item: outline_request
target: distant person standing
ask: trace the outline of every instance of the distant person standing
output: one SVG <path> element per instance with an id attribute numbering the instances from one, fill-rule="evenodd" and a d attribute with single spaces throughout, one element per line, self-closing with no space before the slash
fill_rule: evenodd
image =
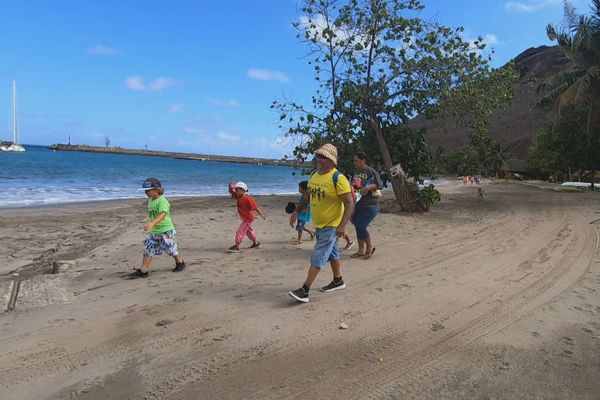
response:
<path id="1" fill-rule="evenodd" d="M 316 227 L 316 242 L 311 257 L 311 265 L 306 279 L 302 287 L 287 294 L 297 301 L 305 303 L 309 302 L 309 291 L 313 282 L 319 273 L 329 262 L 333 272 L 333 279 L 330 284 L 321 288 L 321 292 L 331 292 L 344 289 L 346 286 L 342 278 L 340 256 L 337 238 L 344 238 L 347 223 L 353 213 L 354 205 L 350 185 L 347 178 L 336 169 L 337 161 L 337 149 L 331 144 L 326 144 L 314 152 L 317 170 L 310 178 L 308 184 L 308 190 L 312 212 L 313 222 Z M 290 217 L 291 226 L 295 223 L 299 213 L 303 212 L 303 205 L 299 205 L 298 209 Z"/>
<path id="2" fill-rule="evenodd" d="M 366 153 L 359 151 L 354 155 L 354 165 L 356 169 L 353 176 L 352 183 L 355 189 L 360 192 L 361 198 L 356 202 L 355 211 L 352 220 L 355 227 L 358 241 L 358 251 L 351 256 L 353 258 L 369 258 L 376 252 L 367 228 L 379 212 L 379 198 L 380 194 L 379 189 L 383 186 L 380 176 L 376 170 L 367 165 L 367 157 Z"/>
<path id="3" fill-rule="evenodd" d="M 377 169 L 381 179 L 383 188 L 387 188 L 388 186 L 388 175 L 386 170 L 380 165 L 379 164 Z"/>

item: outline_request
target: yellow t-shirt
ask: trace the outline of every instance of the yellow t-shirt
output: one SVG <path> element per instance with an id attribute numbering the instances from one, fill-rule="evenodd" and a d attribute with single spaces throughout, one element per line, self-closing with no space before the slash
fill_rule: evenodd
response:
<path id="1" fill-rule="evenodd" d="M 348 180 L 343 174 L 339 173 L 336 186 L 334 185 L 333 176 L 337 169 L 334 169 L 325 175 L 320 175 L 318 172 L 313 174 L 308 183 L 308 193 L 310 197 L 311 210 L 314 225 L 318 228 L 333 227 L 338 227 L 342 219 L 344 211 L 344 206 L 342 201 L 338 196 L 351 192 L 350 184 Z"/>

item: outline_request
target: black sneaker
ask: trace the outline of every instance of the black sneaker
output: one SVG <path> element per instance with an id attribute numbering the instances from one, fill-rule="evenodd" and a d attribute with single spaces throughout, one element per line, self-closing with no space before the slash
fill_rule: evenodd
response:
<path id="1" fill-rule="evenodd" d="M 260 242 L 256 242 L 258 243 L 254 243 L 248 248 L 252 249 L 255 249 L 260 248 L 261 244 Z"/>
<path id="2" fill-rule="evenodd" d="M 176 265 L 172 272 L 179 272 L 183 271 L 186 267 L 185 261 L 184 263 L 183 261 L 180 263 L 176 263 Z"/>
<path id="3" fill-rule="evenodd" d="M 135 269 L 135 271 L 129 274 L 129 278 L 132 279 L 142 278 L 146 278 L 149 276 L 149 272 L 143 272 L 139 269 Z"/>
<path id="4" fill-rule="evenodd" d="M 298 289 L 293 291 L 291 291 L 287 294 L 294 299 L 299 302 L 305 303 L 309 302 L 309 294 L 302 287 Z"/>
<path id="5" fill-rule="evenodd" d="M 235 246 L 230 246 L 232 247 L 228 248 L 228 252 L 231 253 L 238 253 L 240 252 L 239 248 Z"/>
<path id="6" fill-rule="evenodd" d="M 339 290 L 342 290 L 346 288 L 346 286 L 343 280 L 342 280 L 338 283 L 336 283 L 333 279 L 332 282 L 326 286 L 321 288 L 320 291 L 325 292 L 331 292 Z"/>

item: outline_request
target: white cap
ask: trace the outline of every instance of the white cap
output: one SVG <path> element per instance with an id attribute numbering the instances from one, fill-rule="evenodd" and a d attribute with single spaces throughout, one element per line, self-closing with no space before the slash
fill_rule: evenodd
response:
<path id="1" fill-rule="evenodd" d="M 240 181 L 234 185 L 234 188 L 240 188 L 247 192 L 248 191 L 248 187 L 247 186 L 244 182 Z"/>

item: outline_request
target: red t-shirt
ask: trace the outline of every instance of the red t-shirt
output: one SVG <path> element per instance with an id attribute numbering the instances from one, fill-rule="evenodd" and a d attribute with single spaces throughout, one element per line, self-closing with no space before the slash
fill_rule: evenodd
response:
<path id="1" fill-rule="evenodd" d="M 257 209 L 257 205 L 254 199 L 249 195 L 245 195 L 241 197 L 235 197 L 237 202 L 238 212 L 243 221 L 249 222 L 253 222 L 255 220 L 255 216 L 253 215 L 252 211 Z"/>

